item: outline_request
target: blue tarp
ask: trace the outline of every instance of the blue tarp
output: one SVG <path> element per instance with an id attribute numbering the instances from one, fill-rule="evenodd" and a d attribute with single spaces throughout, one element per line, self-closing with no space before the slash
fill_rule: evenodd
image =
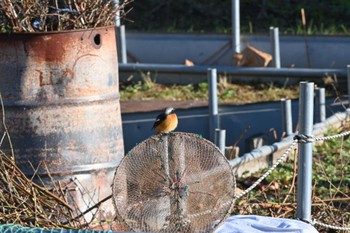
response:
<path id="1" fill-rule="evenodd" d="M 281 218 L 277 218 L 267 217 L 252 215 L 237 215 L 228 218 L 223 225 L 220 226 L 214 233 L 283 233 L 319 233 L 312 225 L 298 220 Z"/>
<path id="2" fill-rule="evenodd" d="M 233 216 L 227 219 L 224 224 L 219 227 L 214 233 L 319 233 L 314 227 L 307 223 L 300 221 L 292 219 L 279 218 L 265 217 L 253 215 L 236 215 L 238 216 Z M 112 231 L 101 231 L 79 230 L 57 229 L 51 229 L 33 228 L 23 227 L 19 225 L 6 224 L 4 225 L 0 225 L 0 233 L 67 233 L 112 233 Z"/>

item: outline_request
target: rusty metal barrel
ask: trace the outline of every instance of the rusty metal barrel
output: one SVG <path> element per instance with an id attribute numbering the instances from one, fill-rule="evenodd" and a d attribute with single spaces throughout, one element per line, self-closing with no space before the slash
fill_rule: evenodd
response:
<path id="1" fill-rule="evenodd" d="M 115 31 L 113 26 L 102 28 L 74 31 L 47 33 L 28 33 L 0 34 L 0 92 L 4 101 L 7 128 L 10 134 L 15 156 L 16 163 L 29 178 L 34 175 L 39 176 L 46 182 L 53 180 L 72 184 L 73 196 L 74 201 L 82 211 L 111 194 L 111 186 L 115 169 L 124 155 L 118 83 L 118 70 Z M 107 219 L 114 211 L 111 204 L 106 204 L 103 210 Z M 9 143 L 3 142 L 1 150 L 10 152 Z M 4 127 L 0 126 L 0 133 L 4 133 Z"/>

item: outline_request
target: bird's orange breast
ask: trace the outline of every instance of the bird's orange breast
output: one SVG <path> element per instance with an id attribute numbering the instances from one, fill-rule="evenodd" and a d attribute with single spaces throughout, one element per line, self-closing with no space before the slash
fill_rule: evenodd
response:
<path id="1" fill-rule="evenodd" d="M 178 119 L 176 114 L 174 112 L 173 114 L 166 115 L 168 116 L 157 126 L 156 127 L 158 135 L 160 133 L 173 131 L 177 126 L 178 124 Z"/>

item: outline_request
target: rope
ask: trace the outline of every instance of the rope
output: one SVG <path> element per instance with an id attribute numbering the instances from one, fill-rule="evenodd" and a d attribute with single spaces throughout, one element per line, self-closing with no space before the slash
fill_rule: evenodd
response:
<path id="1" fill-rule="evenodd" d="M 315 140 L 314 136 L 310 135 L 297 134 L 299 135 L 295 135 L 294 140 L 295 140 L 299 143 L 311 143 L 315 141 Z"/>
<path id="2" fill-rule="evenodd" d="M 299 134 L 294 137 L 294 140 L 297 140 L 298 143 L 311 143 L 317 141 L 325 141 L 334 139 L 342 137 L 349 135 L 350 135 L 350 131 L 347 131 L 342 133 L 334 135 L 321 137 L 315 137 L 312 135 L 307 135 Z"/>
<path id="3" fill-rule="evenodd" d="M 267 171 L 255 182 L 248 188 L 239 194 L 234 196 L 234 201 L 241 198 L 252 190 L 258 185 L 274 170 L 275 170 L 278 165 L 283 161 L 284 161 L 291 151 L 296 145 L 298 141 L 294 139 L 294 140 L 290 146 L 289 147 L 275 163 L 272 167 L 270 167 L 268 171 Z"/>
<path id="4" fill-rule="evenodd" d="M 350 135 L 350 131 L 346 131 L 348 132 L 345 132 L 338 134 L 330 136 L 321 137 L 315 138 L 315 141 L 324 141 L 338 138 L 343 137 L 349 135 Z"/>
<path id="5" fill-rule="evenodd" d="M 339 230 L 350 231 L 350 227 L 341 227 L 333 225 L 327 224 L 320 222 L 319 222 L 315 219 L 310 223 L 313 225 L 317 225 L 330 229 Z"/>

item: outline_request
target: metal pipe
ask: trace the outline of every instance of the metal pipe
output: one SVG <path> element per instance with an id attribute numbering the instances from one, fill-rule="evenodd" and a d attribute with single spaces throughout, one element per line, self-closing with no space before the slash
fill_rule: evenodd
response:
<path id="1" fill-rule="evenodd" d="M 326 111 L 325 88 L 316 88 L 315 103 L 315 123 L 323 122 L 326 118 Z"/>
<path id="2" fill-rule="evenodd" d="M 297 218 L 304 221 L 311 222 L 311 209 L 312 187 L 312 142 L 299 142 L 298 159 L 298 169 L 297 192 Z M 313 120 L 314 98 L 314 83 L 310 82 L 301 82 L 300 85 L 299 113 L 300 131 L 300 135 L 311 136 L 313 131 Z"/>
<path id="3" fill-rule="evenodd" d="M 292 135 L 283 139 L 279 142 L 277 142 L 271 145 L 265 145 L 246 153 L 239 157 L 229 161 L 230 164 L 234 172 L 236 172 L 239 177 L 249 169 L 249 172 L 254 172 L 266 167 L 270 166 L 269 156 L 274 153 L 278 154 L 284 152 L 291 144 L 295 135 L 293 133 Z M 320 123 L 315 124 L 313 128 L 313 136 L 322 136 L 326 133 L 329 128 L 336 128 L 341 126 L 347 120 L 350 113 L 350 109 L 348 109 L 344 112 L 337 113 L 328 118 L 324 121 Z M 266 161 L 265 164 L 260 161 Z"/>
<path id="4" fill-rule="evenodd" d="M 120 35 L 120 39 L 121 47 L 120 45 L 121 53 L 121 59 L 123 64 L 126 64 L 127 62 L 127 53 L 126 42 L 125 29 L 125 25 L 122 25 L 119 27 L 120 31 L 119 29 Z"/>
<path id="5" fill-rule="evenodd" d="M 281 99 L 281 104 L 282 122 L 282 132 L 284 132 L 286 136 L 289 136 L 293 134 L 293 130 L 292 113 L 291 100 L 289 99 Z"/>
<path id="6" fill-rule="evenodd" d="M 279 29 L 276 27 L 270 27 L 270 35 L 271 47 L 273 58 L 272 62 L 273 66 L 273 67 L 277 68 L 281 68 L 280 53 L 279 36 Z"/>
<path id="7" fill-rule="evenodd" d="M 126 40 L 125 25 L 121 25 L 120 16 L 120 11 L 117 11 L 115 18 L 115 25 L 118 33 L 117 38 L 119 38 L 120 42 L 120 47 L 118 46 L 120 50 L 121 59 L 121 63 L 127 64 L 127 57 Z M 118 0 L 114 0 L 115 5 L 118 9 L 120 1 Z"/>
<path id="8" fill-rule="evenodd" d="M 118 27 L 120 26 L 120 11 L 117 11 L 116 15 L 115 16 L 115 26 Z M 118 9 L 119 5 L 119 0 L 114 0 L 115 7 L 117 7 Z"/>
<path id="9" fill-rule="evenodd" d="M 343 77 L 343 78 L 347 77 L 347 70 L 343 69 L 318 69 L 296 68 L 282 68 L 278 69 L 269 67 L 259 67 L 249 68 L 245 67 L 223 66 L 188 66 L 177 64 L 153 64 L 137 63 L 129 64 L 119 64 L 119 71 L 125 72 L 146 71 L 161 73 L 186 74 L 206 74 L 208 69 L 212 68 L 216 69 L 218 73 L 224 73 L 235 76 L 243 76 L 241 75 L 261 77 L 266 76 L 272 77 L 307 78 L 319 78 L 324 76 L 325 74 L 330 75 L 335 75 L 339 78 Z"/>
<path id="10" fill-rule="evenodd" d="M 350 65 L 347 65 L 347 80 L 348 94 L 348 102 L 350 108 Z"/>
<path id="11" fill-rule="evenodd" d="M 261 147 L 254 149 L 251 151 L 246 153 L 239 157 L 229 161 L 230 165 L 234 170 L 238 170 L 240 166 L 244 167 L 245 163 L 246 164 L 252 163 L 255 160 L 258 164 L 258 169 L 254 170 L 256 171 L 262 168 L 261 160 L 262 161 L 268 161 L 268 156 L 280 150 L 284 150 L 288 148 L 291 144 L 293 140 L 293 135 L 290 136 L 283 139 L 282 140 L 282 141 L 274 143 L 271 145 L 265 145 Z M 270 162 L 266 162 L 266 167 L 269 166 Z M 248 171 L 251 172 L 251 170 Z"/>
<path id="12" fill-rule="evenodd" d="M 226 130 L 224 129 L 216 129 L 215 132 L 215 143 L 219 148 L 223 155 L 225 155 L 225 148 L 226 134 Z"/>
<path id="13" fill-rule="evenodd" d="M 218 115 L 218 108 L 217 87 L 217 70 L 215 69 L 208 69 L 207 74 L 208 81 L 209 95 L 209 137 L 210 141 L 214 142 L 215 138 L 215 128 L 219 128 Z"/>
<path id="14" fill-rule="evenodd" d="M 240 1 L 238 0 L 232 0 L 232 39 L 232 43 L 233 55 L 237 53 L 240 53 L 241 49 L 240 48 Z"/>

